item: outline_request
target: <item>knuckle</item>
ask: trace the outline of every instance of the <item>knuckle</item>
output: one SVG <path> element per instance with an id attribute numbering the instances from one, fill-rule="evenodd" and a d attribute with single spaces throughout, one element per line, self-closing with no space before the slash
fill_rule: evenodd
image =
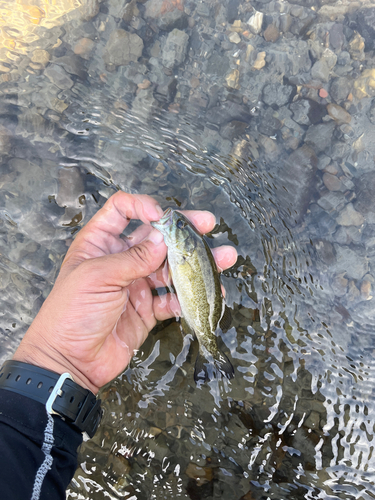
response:
<path id="1" fill-rule="evenodd" d="M 149 274 L 153 271 L 151 255 L 150 254 L 145 246 L 141 244 L 142 245 L 137 245 L 130 248 L 126 251 L 126 257 L 134 262 L 138 269 L 142 269 L 145 273 L 145 274 Z"/>

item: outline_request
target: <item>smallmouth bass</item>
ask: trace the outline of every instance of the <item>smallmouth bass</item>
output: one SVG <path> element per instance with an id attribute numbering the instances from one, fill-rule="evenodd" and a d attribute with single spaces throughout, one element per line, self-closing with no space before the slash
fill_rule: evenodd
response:
<path id="1" fill-rule="evenodd" d="M 230 378 L 234 377 L 234 369 L 226 355 L 219 350 L 215 333 L 223 316 L 225 307 L 220 280 L 215 261 L 211 251 L 203 237 L 191 222 L 181 213 L 181 212 L 168 208 L 159 221 L 150 223 L 163 234 L 165 243 L 168 248 L 167 258 L 171 275 L 181 308 L 182 317 L 189 329 L 193 331 L 199 343 L 199 353 L 195 364 L 194 381 L 210 379 L 213 374 Z"/>

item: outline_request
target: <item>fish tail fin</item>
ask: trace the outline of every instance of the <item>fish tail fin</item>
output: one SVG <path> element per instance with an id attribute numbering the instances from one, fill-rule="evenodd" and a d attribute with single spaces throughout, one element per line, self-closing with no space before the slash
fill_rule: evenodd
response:
<path id="1" fill-rule="evenodd" d="M 218 350 L 216 356 L 214 357 L 212 362 L 207 361 L 204 355 L 199 352 L 196 360 L 195 366 L 194 377 L 195 382 L 202 381 L 206 382 L 210 380 L 214 377 L 218 378 L 221 376 L 229 379 L 233 378 L 235 374 L 234 369 L 232 364 L 226 355 L 222 352 Z"/>

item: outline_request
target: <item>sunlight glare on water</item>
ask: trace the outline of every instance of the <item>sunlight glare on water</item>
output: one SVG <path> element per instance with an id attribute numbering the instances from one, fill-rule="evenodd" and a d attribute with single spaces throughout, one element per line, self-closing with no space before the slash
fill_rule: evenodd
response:
<path id="1" fill-rule="evenodd" d="M 116 190 L 152 195 L 162 207 L 211 210 L 218 223 L 207 239 L 210 246 L 235 245 L 239 255 L 237 263 L 221 275 L 232 320 L 228 331 L 219 332 L 219 344 L 235 365 L 235 378 L 196 385 L 193 376 L 198 344 L 175 319 L 157 325 L 124 373 L 100 391 L 105 416 L 96 435 L 80 447 L 78 468 L 66 495 L 68 499 L 263 499 L 374 499 L 375 491 L 373 433 L 375 363 L 374 324 L 374 214 L 373 133 L 374 115 L 373 3 L 302 1 L 285 2 L 134 0 L 73 1 L 57 2 L 0 2 L 0 232 L 0 359 L 10 357 L 53 285 L 66 250 L 78 231 Z"/>

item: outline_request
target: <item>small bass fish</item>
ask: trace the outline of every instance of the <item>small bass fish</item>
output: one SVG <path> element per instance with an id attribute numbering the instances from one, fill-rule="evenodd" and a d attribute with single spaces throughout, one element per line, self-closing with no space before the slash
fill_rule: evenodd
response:
<path id="1" fill-rule="evenodd" d="M 225 306 L 219 277 L 214 258 L 208 245 L 202 236 L 194 226 L 182 213 L 168 208 L 160 220 L 155 222 L 151 222 L 151 225 L 162 233 L 168 249 L 167 257 L 172 280 L 180 303 L 183 320 L 194 333 L 199 343 L 199 353 L 196 361 L 194 377 L 196 382 L 201 379 L 208 380 L 215 373 L 231 379 L 234 375 L 234 369 L 226 355 L 219 350 L 215 333 L 224 314 Z"/>

